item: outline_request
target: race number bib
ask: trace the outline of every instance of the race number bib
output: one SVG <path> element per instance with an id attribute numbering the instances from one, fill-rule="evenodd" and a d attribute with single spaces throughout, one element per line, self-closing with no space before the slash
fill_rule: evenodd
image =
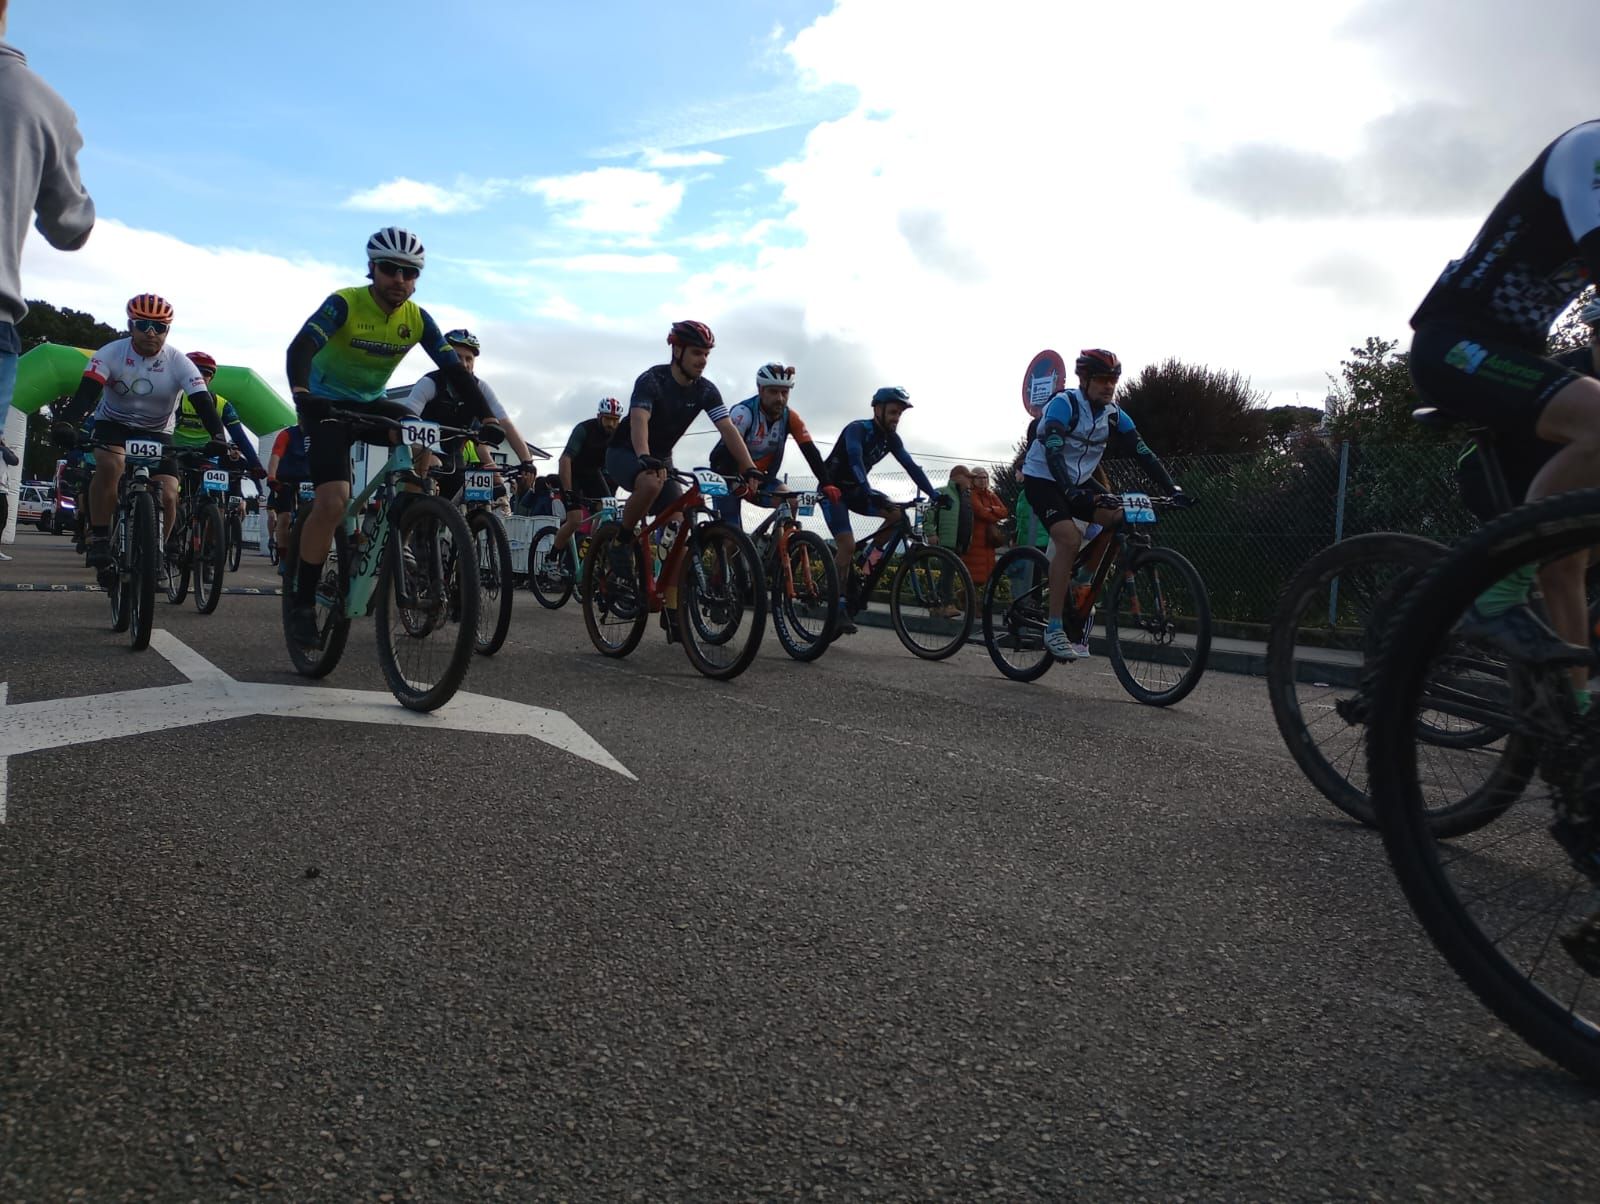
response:
<path id="1" fill-rule="evenodd" d="M 441 426 L 437 423 L 419 420 L 407 420 L 402 423 L 402 434 L 403 442 L 414 447 L 420 447 L 431 452 L 437 451 L 442 442 Z"/>
<path id="2" fill-rule="evenodd" d="M 464 499 L 468 502 L 486 502 L 491 501 L 495 474 L 483 471 L 473 471 L 465 474 L 465 486 Z"/>
<path id="3" fill-rule="evenodd" d="M 129 439 L 124 442 L 124 452 L 127 459 L 138 461 L 158 461 L 165 456 L 165 445 L 159 440 Z"/>
<path id="4" fill-rule="evenodd" d="M 308 501 L 313 500 L 315 496 L 315 484 L 309 481 L 301 481 L 298 486 L 298 495 L 301 500 Z"/>
<path id="5" fill-rule="evenodd" d="M 1131 524 L 1152 524 L 1157 521 L 1156 514 L 1148 494 L 1134 492 L 1122 494 L 1124 520 Z"/>
<path id="6" fill-rule="evenodd" d="M 215 469 L 208 469 L 203 474 L 202 482 L 204 491 L 224 494 L 228 491 L 229 475 L 225 470 Z"/>
<path id="7" fill-rule="evenodd" d="M 801 516 L 809 516 L 814 514 L 820 496 L 814 492 L 807 492 L 794 495 L 794 502 L 797 514 Z"/>
<path id="8" fill-rule="evenodd" d="M 701 495 L 708 497 L 720 497 L 729 496 L 729 490 L 727 482 L 723 475 L 707 468 L 694 469 L 694 473 Z"/>

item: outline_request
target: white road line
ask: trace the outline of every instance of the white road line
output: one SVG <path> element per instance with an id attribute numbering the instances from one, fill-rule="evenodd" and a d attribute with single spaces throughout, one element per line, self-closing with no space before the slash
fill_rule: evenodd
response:
<path id="1" fill-rule="evenodd" d="M 638 779 L 564 712 L 461 691 L 443 708 L 426 714 L 403 709 L 388 693 L 307 686 L 237 681 L 163 629 L 152 633 L 151 646 L 189 679 L 188 684 L 4 706 L 6 685 L 0 682 L 0 824 L 6 820 L 6 758 L 35 751 L 251 716 L 268 716 L 498 734 L 536 739 L 632 780 Z"/>

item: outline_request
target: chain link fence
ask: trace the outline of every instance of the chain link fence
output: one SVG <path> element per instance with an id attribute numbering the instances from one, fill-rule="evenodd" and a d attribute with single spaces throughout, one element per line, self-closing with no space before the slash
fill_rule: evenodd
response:
<path id="1" fill-rule="evenodd" d="M 1281 588 L 1306 560 L 1339 539 L 1374 531 L 1402 531 L 1450 544 L 1477 525 L 1459 498 L 1455 477 L 1456 445 L 1428 444 L 1369 446 L 1309 442 L 1294 448 L 1247 454 L 1175 457 L 1166 461 L 1174 477 L 1200 503 L 1188 511 L 1162 511 L 1156 541 L 1182 553 L 1196 565 L 1207 585 L 1215 620 L 1248 626 L 1267 624 Z M 1115 491 L 1153 490 L 1136 460 L 1107 460 L 1104 466 Z M 897 502 L 917 494 L 914 483 L 901 472 L 874 471 L 871 484 Z M 852 527 L 858 539 L 877 529 L 877 520 L 852 514 Z M 794 490 L 814 489 L 810 475 L 789 473 L 786 480 Z M 805 526 L 829 538 L 820 510 L 802 520 Z M 745 527 L 750 529 L 766 515 L 765 510 L 744 506 Z M 947 473 L 929 472 L 935 485 L 943 486 Z"/>

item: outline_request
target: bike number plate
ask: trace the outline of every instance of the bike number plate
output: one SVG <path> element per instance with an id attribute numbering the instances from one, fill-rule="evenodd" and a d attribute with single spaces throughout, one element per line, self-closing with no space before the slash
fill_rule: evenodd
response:
<path id="1" fill-rule="evenodd" d="M 437 451 L 443 441 L 440 424 L 419 420 L 409 420 L 402 423 L 402 436 L 405 443 L 414 447 L 419 446 L 431 452 Z"/>
<path id="2" fill-rule="evenodd" d="M 803 516 L 813 515 L 819 500 L 819 496 L 816 492 L 798 493 L 794 499 L 798 515 Z"/>
<path id="3" fill-rule="evenodd" d="M 1130 524 L 1154 524 L 1157 520 L 1156 514 L 1148 495 L 1143 493 L 1123 493 L 1122 496 L 1124 520 Z"/>
<path id="4" fill-rule="evenodd" d="M 492 499 L 494 473 L 478 471 L 465 473 L 465 490 L 464 497 L 467 502 L 488 502 Z"/>
<path id="5" fill-rule="evenodd" d="M 304 481 L 299 483 L 298 488 L 298 495 L 301 500 L 308 501 L 313 500 L 315 496 L 315 484 L 309 481 Z"/>
<path id="6" fill-rule="evenodd" d="M 206 492 L 227 493 L 230 475 L 224 470 L 210 469 L 203 472 L 203 487 Z"/>
<path id="7" fill-rule="evenodd" d="M 708 497 L 720 497 L 729 496 L 729 490 L 726 478 L 721 474 L 706 468 L 694 469 L 694 473 L 701 495 Z"/>
<path id="8" fill-rule="evenodd" d="M 613 517 L 621 511 L 622 505 L 618 498 L 602 498 L 600 505 L 600 513 L 608 519 Z"/>
<path id="9" fill-rule="evenodd" d="M 130 461 L 149 463 L 161 460 L 165 454 L 165 445 L 159 440 L 129 439 L 124 442 L 124 457 Z"/>

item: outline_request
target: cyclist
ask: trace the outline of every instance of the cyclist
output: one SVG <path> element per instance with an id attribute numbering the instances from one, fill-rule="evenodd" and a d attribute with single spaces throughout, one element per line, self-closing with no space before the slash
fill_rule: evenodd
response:
<path id="1" fill-rule="evenodd" d="M 849 582 L 856 543 L 849 518 L 851 512 L 883 519 L 881 527 L 870 537 L 880 558 L 884 552 L 892 529 L 903 513 L 881 492 L 871 489 L 868 478 L 871 469 L 887 455 L 892 455 L 929 499 L 935 498 L 937 491 L 906 450 L 897 430 L 904 411 L 913 407 L 907 390 L 897 387 L 883 387 L 875 391 L 871 403 L 873 416 L 847 424 L 825 460 L 825 480 L 840 491 L 836 498 L 830 490 L 822 501 L 823 516 L 836 542 L 835 557 L 842 583 Z M 844 596 L 840 598 L 840 634 L 853 634 L 857 629 L 848 613 Z"/>
<path id="2" fill-rule="evenodd" d="M 287 545 L 291 517 L 296 507 L 299 483 L 310 479 L 309 456 L 309 437 L 301 425 L 295 424 L 278 433 L 268 460 L 269 509 L 274 529 L 274 540 L 280 552 L 278 568 L 280 575 L 287 574 L 287 562 L 283 555 Z"/>
<path id="3" fill-rule="evenodd" d="M 1600 186 L 1600 120 L 1570 128 L 1542 150 L 1496 205 L 1463 256 L 1448 264 L 1411 319 L 1414 335 L 1408 364 L 1419 394 L 1444 410 L 1502 433 L 1507 444 L 1537 438 L 1560 446 L 1536 472 L 1526 491 L 1527 501 L 1600 482 L 1600 382 L 1544 354 L 1548 332 L 1557 317 L 1591 281 L 1600 280 L 1600 210 L 1593 201 Z M 1493 641 L 1521 660 L 1545 664 L 1586 661 L 1585 554 L 1544 565 L 1538 574 L 1552 623 L 1548 627 L 1527 605 L 1534 573 L 1520 572 L 1490 588 L 1469 609 L 1460 626 L 1464 634 Z M 1573 688 L 1585 705 L 1586 669 L 1573 669 Z"/>
<path id="4" fill-rule="evenodd" d="M 143 293 L 130 299 L 126 307 L 130 334 L 95 351 L 74 394 L 58 415 L 53 434 L 59 444 L 70 446 L 76 441 L 76 427 L 98 395 L 100 399 L 94 410 L 94 439 L 105 446 L 97 450 L 89 494 L 91 505 L 91 536 L 85 563 L 91 568 L 104 569 L 110 564 L 109 519 L 115 509 L 124 465 L 123 445 L 128 437 L 157 439 L 170 447 L 180 397 L 187 396 L 210 439 L 206 450 L 220 455 L 225 446 L 220 410 L 196 364 L 166 341 L 175 312 L 170 303 L 155 294 Z M 177 466 L 171 456 L 165 457 L 151 475 L 161 491 L 167 531 L 171 531 L 176 515 Z"/>
<path id="5" fill-rule="evenodd" d="M 231 440 L 229 459 L 242 458 L 252 479 L 261 480 L 266 474 L 253 447 L 253 439 L 230 402 L 213 392 L 213 398 L 225 430 Z M 194 449 L 204 447 L 208 440 L 208 434 L 192 401 L 186 395 L 179 403 L 173 434 L 173 447 Z M 188 357 L 200 372 L 209 390 L 217 369 L 216 359 L 204 352 L 191 352 Z M 242 498 L 242 493 L 236 481 L 230 478 L 229 495 Z M 168 531 L 175 520 L 177 493 L 174 488 Z"/>
<path id="6" fill-rule="evenodd" d="M 290 636 L 306 648 L 316 645 L 318 637 L 315 613 L 316 591 L 334 531 L 350 498 L 352 437 L 348 425 L 327 415 L 332 405 L 397 419 L 413 416 L 408 407 L 383 401 L 388 380 L 406 353 L 419 344 L 444 374 L 451 391 L 479 419 L 491 415 L 475 377 L 467 370 L 430 315 L 411 299 L 426 258 L 424 246 L 414 233 L 393 226 L 374 232 L 366 244 L 369 283 L 335 291 L 307 320 L 287 351 L 287 374 L 302 426 L 309 434 L 308 464 L 316 492 L 312 510 L 301 532 L 299 577 L 288 622 Z"/>
<path id="7" fill-rule="evenodd" d="M 1048 581 L 1050 611 L 1043 642 L 1055 658 L 1068 661 L 1081 658 L 1078 643 L 1086 633 L 1067 633 L 1061 618 L 1082 536 L 1074 519 L 1108 528 L 1122 521 L 1121 498 L 1104 492 L 1093 477 L 1111 440 L 1138 457 L 1146 473 L 1167 493 L 1175 497 L 1184 496 L 1158 457 L 1146 445 L 1129 416 L 1111 401 L 1121 374 L 1120 359 L 1105 349 L 1082 350 L 1074 363 L 1079 387 L 1057 392 L 1043 409 L 1023 463 L 1023 489 L 1030 505 L 1049 532 L 1054 547 Z"/>
<path id="8" fill-rule="evenodd" d="M 534 470 L 530 450 L 489 384 L 476 376 L 475 367 L 481 344 L 477 337 L 465 329 L 454 329 L 443 336 L 466 370 L 474 376 L 491 416 L 482 420 L 484 425 L 498 428 L 519 458 L 519 470 L 524 477 L 532 477 Z M 412 412 L 427 420 L 453 426 L 467 426 L 474 421 L 473 404 L 458 396 L 441 368 L 422 376 L 404 400 Z M 414 466 L 419 474 L 426 475 L 442 463 L 452 463 L 448 471 L 433 471 L 435 482 L 443 497 L 451 497 L 462 486 L 463 460 L 474 462 L 465 452 L 466 438 L 456 437 L 440 447 L 444 458 L 422 450 L 416 456 Z M 479 461 L 491 458 L 480 448 L 476 454 Z"/>
<path id="9" fill-rule="evenodd" d="M 703 375 L 715 338 L 708 326 L 695 320 L 675 321 L 669 331 L 670 362 L 648 368 L 635 382 L 626 420 L 614 430 L 603 468 L 612 480 L 631 489 L 621 517 L 622 535 L 612 549 L 612 573 L 624 587 L 632 579 L 633 563 L 631 544 L 635 526 L 651 507 L 670 504 L 682 491 L 665 473 L 671 466 L 671 451 L 699 413 L 705 412 L 721 434 L 740 473 L 748 483 L 760 476 L 715 384 Z"/>
<path id="10" fill-rule="evenodd" d="M 599 400 L 596 415 L 575 425 L 558 461 L 561 498 L 566 510 L 566 515 L 552 543 L 547 560 L 555 565 L 561 564 L 574 533 L 585 517 L 582 500 L 615 496 L 616 486 L 603 469 L 609 442 L 621 422 L 622 404 L 617 398 L 606 397 Z"/>
<path id="11" fill-rule="evenodd" d="M 788 404 L 797 369 L 773 361 L 759 367 L 756 373 L 757 394 L 730 407 L 730 417 L 756 467 L 767 475 L 751 499 L 754 504 L 771 509 L 779 502 L 779 495 L 791 492 L 778 478 L 787 442 L 792 437 L 815 475 L 819 487 L 836 501 L 840 492 L 829 484 L 826 465 L 801 417 Z M 720 516 L 737 526 L 742 525 L 742 500 L 732 495 L 716 499 L 714 505 Z M 734 475 L 735 458 L 724 440 L 711 451 L 710 467 L 726 475 Z"/>

